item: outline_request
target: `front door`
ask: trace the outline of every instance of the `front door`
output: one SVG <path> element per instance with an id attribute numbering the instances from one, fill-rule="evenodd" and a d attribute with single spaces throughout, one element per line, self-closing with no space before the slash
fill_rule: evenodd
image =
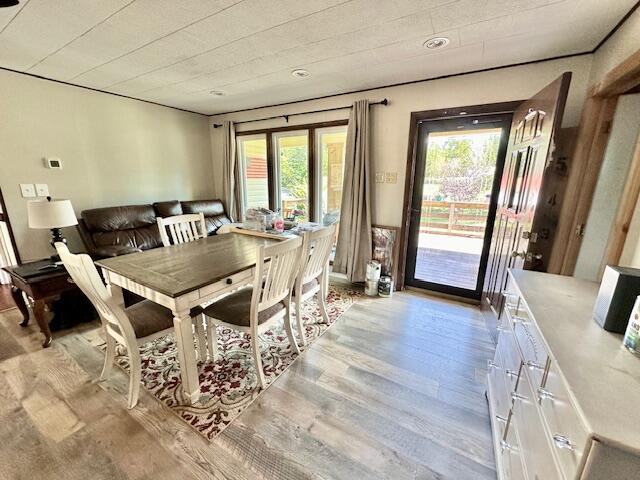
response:
<path id="1" fill-rule="evenodd" d="M 405 279 L 405 284 L 442 293 L 479 300 L 481 295 L 497 201 L 497 197 L 509 134 L 511 114 L 484 114 L 423 121 L 419 126 L 417 144 L 415 181 L 413 191 Z"/>
<path id="2" fill-rule="evenodd" d="M 497 317 L 501 314 L 504 300 L 503 292 L 506 286 L 508 269 L 527 269 L 545 271 L 553 240 L 557 194 L 551 182 L 543 182 L 546 170 L 553 166 L 554 135 L 560 127 L 571 76 L 570 72 L 565 73 L 534 96 L 520 105 L 514 113 L 505 164 L 498 199 L 498 205 L 486 274 L 483 296 L 486 303 Z"/>

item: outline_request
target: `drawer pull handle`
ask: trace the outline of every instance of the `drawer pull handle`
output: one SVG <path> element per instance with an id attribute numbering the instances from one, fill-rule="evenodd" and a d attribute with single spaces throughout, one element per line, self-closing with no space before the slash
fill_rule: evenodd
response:
<path id="1" fill-rule="evenodd" d="M 538 398 L 539 402 L 543 402 L 541 401 L 545 399 L 549 399 L 551 400 L 555 399 L 555 395 L 549 391 L 543 388 L 538 388 L 537 391 Z"/>
<path id="2" fill-rule="evenodd" d="M 514 402 L 517 400 L 527 400 L 527 397 L 523 395 L 516 392 L 511 392 L 511 397 Z"/>
<path id="3" fill-rule="evenodd" d="M 544 370 L 544 367 L 543 367 L 539 364 L 533 361 L 527 361 L 526 364 L 527 367 L 532 370 Z"/>
<path id="4" fill-rule="evenodd" d="M 492 360 L 488 360 L 487 363 L 488 369 L 492 369 L 494 368 L 498 370 L 500 370 L 503 368 L 495 364 Z"/>
<path id="5" fill-rule="evenodd" d="M 496 415 L 495 417 L 497 421 L 501 422 L 499 423 L 504 423 L 506 424 L 508 420 L 506 417 L 500 415 Z"/>
<path id="6" fill-rule="evenodd" d="M 558 434 L 554 434 L 553 437 L 554 442 L 557 448 L 562 449 L 567 449 L 573 451 L 575 450 L 575 444 L 574 444 L 565 436 Z"/>
<path id="7" fill-rule="evenodd" d="M 529 323 L 528 320 L 522 317 L 516 316 L 515 315 L 512 317 L 512 321 L 514 325 L 519 324 L 525 325 Z"/>
<path id="8" fill-rule="evenodd" d="M 505 375 L 512 378 L 518 378 L 519 376 L 519 374 L 511 370 L 507 369 L 505 369 Z"/>
<path id="9" fill-rule="evenodd" d="M 506 451 L 517 453 L 517 448 L 506 441 L 504 440 L 500 440 L 501 453 L 503 453 Z"/>

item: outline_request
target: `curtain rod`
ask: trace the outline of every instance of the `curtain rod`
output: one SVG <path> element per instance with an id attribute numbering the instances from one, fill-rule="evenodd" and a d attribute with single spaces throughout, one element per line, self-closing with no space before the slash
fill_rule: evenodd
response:
<path id="1" fill-rule="evenodd" d="M 341 110 L 346 109 L 351 109 L 352 107 L 350 104 L 349 106 L 337 107 L 325 109 L 303 112 L 294 113 L 286 115 L 279 115 L 263 118 L 248 120 L 244 121 L 234 122 L 236 124 L 250 123 L 254 122 L 263 121 L 282 118 L 288 123 L 289 117 L 299 115 L 303 115 L 326 112 Z M 383 100 L 377 102 L 373 102 L 368 105 L 381 105 L 385 106 L 388 105 L 388 99 L 384 98 Z M 213 128 L 218 128 L 224 126 L 221 124 L 213 124 Z"/>

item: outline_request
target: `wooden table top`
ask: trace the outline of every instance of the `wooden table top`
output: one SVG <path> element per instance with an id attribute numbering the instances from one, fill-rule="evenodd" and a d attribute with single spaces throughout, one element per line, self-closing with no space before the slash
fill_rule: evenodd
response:
<path id="1" fill-rule="evenodd" d="M 254 266 L 256 262 L 256 251 L 259 246 L 278 243 L 277 240 L 233 233 L 216 235 L 195 241 L 174 246 L 157 248 L 97 261 L 96 265 L 114 273 L 118 274 L 155 291 L 174 298 L 221 280 L 229 276 Z"/>

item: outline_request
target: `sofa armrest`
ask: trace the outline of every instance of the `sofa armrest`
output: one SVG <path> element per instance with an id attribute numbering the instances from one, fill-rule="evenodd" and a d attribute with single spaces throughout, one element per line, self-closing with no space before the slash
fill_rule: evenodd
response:
<path id="1" fill-rule="evenodd" d="M 142 251 L 140 248 L 128 246 L 120 245 L 112 245 L 114 246 L 97 247 L 91 251 L 91 256 L 97 259 L 115 257 L 128 254 Z"/>

